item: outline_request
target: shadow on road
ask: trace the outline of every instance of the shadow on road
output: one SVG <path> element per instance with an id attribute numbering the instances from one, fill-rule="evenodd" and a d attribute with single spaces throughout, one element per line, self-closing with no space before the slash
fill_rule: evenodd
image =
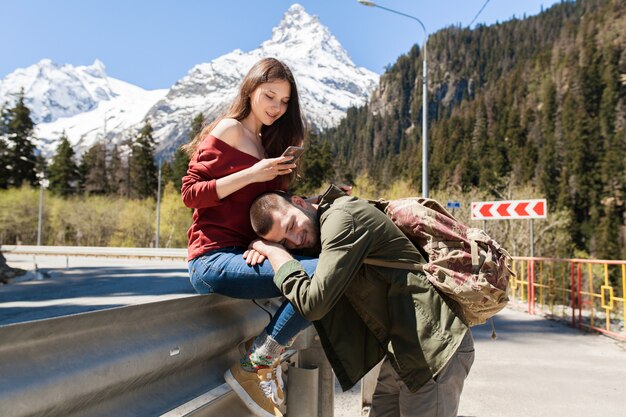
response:
<path id="1" fill-rule="evenodd" d="M 45 280 L 18 282 L 8 285 L 0 286 L 0 325 L 80 313 L 172 298 L 195 293 L 189 281 L 187 269 L 180 262 L 167 266 L 160 264 L 152 266 L 146 261 L 138 262 L 134 265 L 116 266 L 106 265 L 72 267 L 68 269 L 60 268 L 40 268 L 49 278 Z"/>

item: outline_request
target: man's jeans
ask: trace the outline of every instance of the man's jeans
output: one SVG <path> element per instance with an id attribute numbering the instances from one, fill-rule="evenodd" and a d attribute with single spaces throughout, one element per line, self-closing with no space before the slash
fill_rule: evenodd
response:
<path id="1" fill-rule="evenodd" d="M 432 378 L 421 388 L 413 394 L 400 378 L 390 363 L 389 359 L 385 359 L 381 367 L 369 417 L 456 417 L 463 386 L 474 360 L 474 342 L 469 329 L 457 350 L 448 362 L 436 377 Z"/>
<path id="2" fill-rule="evenodd" d="M 243 257 L 244 250 L 240 248 L 217 249 L 190 261 L 188 265 L 191 283 L 196 291 L 201 294 L 218 293 L 229 297 L 243 299 L 263 299 L 283 296 L 280 291 L 273 282 L 274 272 L 268 260 L 264 261 L 262 265 L 249 266 Z M 266 332 L 276 341 L 282 345 L 287 345 L 289 341 L 310 324 L 295 310 L 289 301 L 285 300 L 279 308 L 266 328 Z M 310 277 L 314 274 L 318 258 L 295 257 L 302 263 L 304 269 Z"/>

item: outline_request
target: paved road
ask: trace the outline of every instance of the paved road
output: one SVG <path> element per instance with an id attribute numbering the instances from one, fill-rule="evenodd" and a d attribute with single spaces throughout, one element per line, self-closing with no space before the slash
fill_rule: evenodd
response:
<path id="1" fill-rule="evenodd" d="M 495 323 L 498 336 L 497 340 L 490 339 L 490 327 L 485 325 L 475 328 L 476 354 L 475 363 L 467 380 L 459 411 L 459 416 L 496 417 L 502 416 L 513 417 L 563 417 L 626 416 L 626 344 L 601 335 L 582 332 L 562 323 L 548 320 L 507 308 L 496 317 Z"/>
<path id="2" fill-rule="evenodd" d="M 42 280 L 32 280 L 0 286 L 0 325 L 2 325 L 122 306 L 189 296 L 195 293 L 189 282 L 186 262 L 106 258 L 71 257 L 67 262 L 65 257 L 49 256 L 16 255 L 9 253 L 4 253 L 9 266 L 27 270 L 32 278 L 35 265 L 49 278 Z"/>
<path id="3" fill-rule="evenodd" d="M 626 414 L 626 344 L 600 335 L 581 332 L 562 323 L 531 316 L 513 309 L 506 309 L 495 318 L 498 340 L 490 339 L 491 328 L 487 325 L 472 328 L 476 344 L 476 360 L 466 383 L 460 406 L 459 417 L 573 417 L 620 416 Z M 0 325 L 124 305 L 192 295 L 193 291 L 188 281 L 186 265 L 180 262 L 165 262 L 92 258 L 71 258 L 67 270 L 65 257 L 37 257 L 38 266 L 52 277 L 48 280 L 20 282 L 0 287 Z M 360 417 L 360 391 L 358 386 L 345 393 L 337 392 L 335 400 L 335 417 Z M 13 256 L 9 254 L 7 258 L 10 266 L 33 269 L 33 256 Z"/>
<path id="4" fill-rule="evenodd" d="M 626 343 L 615 341 L 605 336 L 578 331 L 562 323 L 530 315 L 509 307 L 495 317 L 497 340 L 491 340 L 491 327 L 487 325 L 473 327 L 476 351 L 475 363 L 465 384 L 458 415 L 465 417 L 598 417 L 626 415 Z M 360 391 L 358 386 L 345 393 L 336 390 L 336 417 L 349 417 L 360 416 Z"/>

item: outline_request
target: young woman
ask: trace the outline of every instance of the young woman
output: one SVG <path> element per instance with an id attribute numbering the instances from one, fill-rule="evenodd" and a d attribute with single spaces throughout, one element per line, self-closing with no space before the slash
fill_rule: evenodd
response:
<path id="1" fill-rule="evenodd" d="M 226 112 L 201 131 L 186 147 L 191 159 L 182 187 L 182 199 L 186 206 L 194 209 L 193 222 L 188 232 L 188 258 L 191 283 L 199 294 L 217 293 L 236 298 L 257 299 L 277 297 L 282 295 L 273 282 L 274 274 L 270 264 L 253 251 L 246 252 L 249 244 L 257 237 L 250 224 L 249 208 L 253 200 L 264 191 L 280 189 L 286 190 L 295 176 L 296 165 L 288 162 L 291 158 L 280 156 L 289 145 L 301 146 L 305 134 L 296 84 L 290 69 L 276 58 L 266 58 L 257 62 L 243 79 L 238 94 Z M 263 334 L 257 337 L 240 364 L 235 364 L 225 375 L 225 379 L 256 415 L 270 416 L 281 415 L 276 406 L 282 401 L 282 383 L 276 373 L 277 360 L 289 341 L 310 324 L 297 313 L 289 302 L 285 301 L 273 317 Z M 302 258 L 301 262 L 309 274 L 313 274 L 318 260 Z"/>

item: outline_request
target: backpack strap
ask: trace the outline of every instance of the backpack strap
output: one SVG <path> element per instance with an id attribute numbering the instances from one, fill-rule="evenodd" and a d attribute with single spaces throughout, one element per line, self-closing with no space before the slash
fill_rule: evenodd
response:
<path id="1" fill-rule="evenodd" d="M 479 251 L 477 241 L 473 239 L 469 239 L 471 253 L 471 257 L 473 272 L 475 274 L 477 274 L 479 270 L 479 262 L 480 260 L 479 255 Z"/>
<path id="2" fill-rule="evenodd" d="M 423 264 L 414 263 L 409 261 L 403 262 L 405 261 L 396 261 L 398 262 L 369 258 L 365 258 L 363 261 L 364 264 L 368 264 L 374 266 L 378 266 L 392 268 L 396 269 L 413 270 L 420 272 L 423 272 Z"/>

